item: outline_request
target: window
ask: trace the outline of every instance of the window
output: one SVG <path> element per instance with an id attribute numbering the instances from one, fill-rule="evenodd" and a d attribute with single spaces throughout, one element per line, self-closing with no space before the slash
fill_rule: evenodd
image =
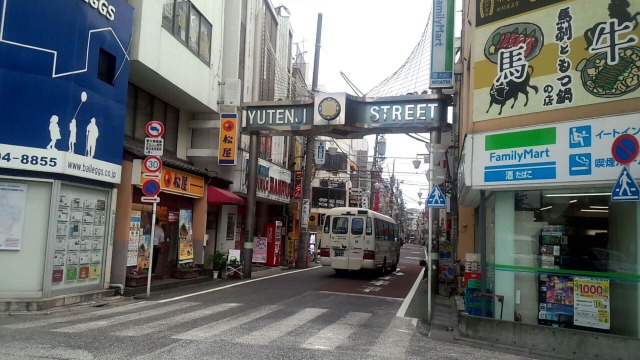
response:
<path id="1" fill-rule="evenodd" d="M 202 16 L 200 25 L 199 46 L 199 56 L 201 60 L 208 64 L 210 59 L 211 45 L 211 39 L 212 25 Z"/>
<path id="2" fill-rule="evenodd" d="M 349 218 L 345 217 L 335 217 L 333 220 L 332 226 L 332 230 L 333 234 L 344 235 L 348 233 Z"/>
<path id="3" fill-rule="evenodd" d="M 363 224 L 364 222 L 362 218 L 354 218 L 352 219 L 351 228 L 351 234 L 354 235 L 362 235 L 363 233 Z"/>
<path id="4" fill-rule="evenodd" d="M 366 235 L 371 235 L 373 231 L 372 226 L 372 222 L 371 218 L 366 218 Z"/>
<path id="5" fill-rule="evenodd" d="M 162 27 L 169 31 L 169 32 L 173 33 L 174 9 L 175 11 L 175 0 L 164 0 L 163 9 L 162 23 Z"/>
<path id="6" fill-rule="evenodd" d="M 325 234 L 329 234 L 330 232 L 330 218 L 332 218 L 328 215 L 325 217 L 323 231 Z"/>
<path id="7" fill-rule="evenodd" d="M 99 52 L 98 67 L 98 73 L 97 78 L 112 86 L 114 85 L 115 75 L 116 61 L 116 57 L 112 54 L 105 50 L 100 48 Z"/>
<path id="8" fill-rule="evenodd" d="M 384 241 L 384 226 L 382 220 L 378 219 L 375 219 L 375 241 Z"/>
<path id="9" fill-rule="evenodd" d="M 172 34 L 203 62 L 209 66 L 211 47 L 212 29 L 212 25 L 197 9 L 189 0 L 163 0 L 162 27 Z"/>
<path id="10" fill-rule="evenodd" d="M 191 5 L 191 9 L 189 19 L 190 19 L 189 24 L 189 28 L 188 47 L 194 54 L 198 55 L 198 40 L 200 29 L 200 15 L 193 5 Z"/>

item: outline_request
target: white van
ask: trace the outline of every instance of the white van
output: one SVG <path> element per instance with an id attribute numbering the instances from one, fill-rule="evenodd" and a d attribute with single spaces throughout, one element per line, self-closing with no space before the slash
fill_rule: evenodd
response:
<path id="1" fill-rule="evenodd" d="M 325 217 L 321 239 L 321 245 L 320 252 L 322 265 L 331 266 L 338 274 L 346 272 L 366 269 L 371 270 L 377 269 L 383 272 L 394 271 L 398 264 L 401 244 L 397 236 L 398 232 L 396 223 L 392 218 L 367 209 L 342 207 L 328 210 Z"/>

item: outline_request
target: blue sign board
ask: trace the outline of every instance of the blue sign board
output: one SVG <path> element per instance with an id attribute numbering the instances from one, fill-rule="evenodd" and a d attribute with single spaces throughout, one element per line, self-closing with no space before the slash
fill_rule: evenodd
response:
<path id="1" fill-rule="evenodd" d="M 438 185 L 434 186 L 426 202 L 427 207 L 434 208 L 445 208 L 446 206 L 446 200 L 443 194 Z"/>
<path id="2" fill-rule="evenodd" d="M 87 1 L 71 0 L 0 0 L 0 103 L 2 128 L 0 132 L 0 169 L 6 168 L 67 174 L 117 184 L 120 178 L 129 70 L 128 52 L 132 32 L 133 8 L 124 0 Z"/>
<path id="3" fill-rule="evenodd" d="M 495 182 L 536 180 L 555 179 L 556 177 L 556 161 L 550 162 L 541 162 L 535 163 L 513 164 L 507 165 L 487 166 L 485 167 L 484 180 L 486 182 Z"/>
<path id="4" fill-rule="evenodd" d="M 590 124 L 585 126 L 581 126 L 571 127 L 569 130 L 569 148 L 578 148 L 591 147 L 591 138 L 592 140 L 591 132 L 591 128 Z"/>
<path id="5" fill-rule="evenodd" d="M 569 172 L 570 176 L 574 176 L 591 175 L 592 170 L 591 167 L 592 162 L 591 161 L 591 153 L 582 153 L 578 154 L 573 154 L 569 155 Z"/>
<path id="6" fill-rule="evenodd" d="M 635 181 L 628 168 L 625 165 L 622 169 L 614 186 L 612 190 L 611 197 L 611 201 L 615 202 L 630 201 L 640 201 L 640 189 Z"/>

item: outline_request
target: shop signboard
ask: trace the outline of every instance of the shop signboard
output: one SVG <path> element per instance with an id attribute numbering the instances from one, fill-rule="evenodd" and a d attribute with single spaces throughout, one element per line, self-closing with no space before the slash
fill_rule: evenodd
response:
<path id="1" fill-rule="evenodd" d="M 204 178 L 199 176 L 188 173 L 164 166 L 161 170 L 160 184 L 161 192 L 165 192 L 192 197 L 199 198 L 204 196 Z M 140 169 L 143 171 L 136 184 L 144 184 L 149 177 L 149 173 L 144 169 Z"/>
<path id="2" fill-rule="evenodd" d="M 478 188 L 515 187 L 536 184 L 591 183 L 597 184 L 615 181 L 623 166 L 612 156 L 612 147 L 616 138 L 624 134 L 640 139 L 640 125 L 636 116 L 630 114 L 601 118 L 564 122 L 555 124 L 526 127 L 502 131 L 474 134 L 472 170 L 472 187 Z M 640 175 L 640 160 L 636 157 L 627 165 L 632 175 Z"/>
<path id="3" fill-rule="evenodd" d="M 610 330 L 610 280 L 602 278 L 574 277 L 574 295 L 575 293 L 573 325 L 580 326 Z"/>
<path id="4" fill-rule="evenodd" d="M 27 204 L 27 192 L 28 188 L 27 184 L 9 183 L 0 183 L 0 250 L 20 250 L 22 245 L 25 215 L 25 211 Z"/>
<path id="5" fill-rule="evenodd" d="M 281 167 L 267 161 L 259 158 L 257 172 L 257 186 L 256 193 L 258 197 L 276 201 L 283 203 L 289 203 L 291 196 L 291 172 Z M 247 193 L 248 185 L 248 173 L 249 163 L 248 154 L 244 152 L 243 159 L 244 165 L 243 167 L 240 190 Z M 303 176 L 300 171 L 300 182 Z M 299 189 L 301 192 L 301 184 Z"/>
<path id="6" fill-rule="evenodd" d="M 0 132 L 0 168 L 4 168 L 64 174 L 111 183 L 120 183 L 129 68 L 127 52 L 131 41 L 133 9 L 126 0 L 109 0 L 108 6 L 93 6 L 85 1 L 2 0 L 3 10 L 0 32 L 0 79 L 0 107 L 2 111 L 2 128 Z"/>
<path id="7" fill-rule="evenodd" d="M 478 121 L 558 110 L 622 100 L 631 105 L 634 99 L 640 97 L 640 29 L 633 14 L 640 11 L 640 3 L 634 1 L 552 0 L 499 2 L 487 0 L 477 0 L 476 5 L 477 22 L 474 36 L 473 65 L 474 69 L 473 120 Z M 598 106 L 600 114 L 614 114 L 620 111 L 618 106 Z"/>
<path id="8" fill-rule="evenodd" d="M 218 158 L 218 165 L 236 165 L 237 157 L 237 113 L 221 113 L 218 147 L 219 147 Z"/>
<path id="9" fill-rule="evenodd" d="M 454 24 L 455 6 L 455 0 L 433 0 L 431 24 L 432 28 L 431 51 L 431 61 L 430 88 L 449 88 L 453 87 Z"/>

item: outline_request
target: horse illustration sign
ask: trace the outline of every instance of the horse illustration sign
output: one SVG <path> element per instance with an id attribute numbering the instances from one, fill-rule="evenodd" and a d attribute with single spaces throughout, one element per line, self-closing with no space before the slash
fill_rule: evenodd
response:
<path id="1" fill-rule="evenodd" d="M 640 96 L 640 27 L 640 1 L 553 0 L 539 3 L 536 8 L 518 8 L 522 1 L 499 2 L 516 5 L 506 7 L 490 1 L 479 1 L 477 18 L 476 39 L 474 53 L 474 121 L 479 121 L 619 100 L 633 99 Z"/>

